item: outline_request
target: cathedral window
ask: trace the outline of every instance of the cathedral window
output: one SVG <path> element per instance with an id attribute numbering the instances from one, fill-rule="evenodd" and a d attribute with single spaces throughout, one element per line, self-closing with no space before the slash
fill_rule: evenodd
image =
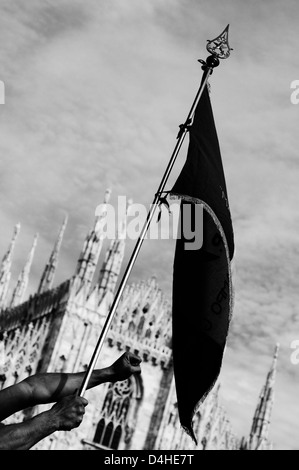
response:
<path id="1" fill-rule="evenodd" d="M 118 425 L 115 430 L 113 436 L 113 438 L 111 444 L 111 448 L 116 450 L 118 447 L 121 437 L 122 433 L 122 429 L 120 425 Z"/>
<path id="2" fill-rule="evenodd" d="M 105 427 L 105 420 L 103 419 L 101 419 L 98 424 L 94 438 L 94 442 L 96 443 L 100 443 L 102 439 L 103 431 Z"/>
<path id="3" fill-rule="evenodd" d="M 111 442 L 112 438 L 113 430 L 113 424 L 111 421 L 107 426 L 105 430 L 102 442 L 103 446 L 108 447 L 110 447 Z"/>
<path id="4" fill-rule="evenodd" d="M 110 383 L 105 397 L 103 403 L 101 413 L 101 417 L 98 423 L 94 437 L 94 442 L 105 448 L 118 449 L 122 436 L 126 443 L 126 436 L 131 435 L 132 434 L 131 429 L 134 425 L 130 421 L 136 412 L 137 400 L 141 398 L 143 388 L 141 383 L 141 378 L 133 376 L 126 380 L 114 383 Z"/>

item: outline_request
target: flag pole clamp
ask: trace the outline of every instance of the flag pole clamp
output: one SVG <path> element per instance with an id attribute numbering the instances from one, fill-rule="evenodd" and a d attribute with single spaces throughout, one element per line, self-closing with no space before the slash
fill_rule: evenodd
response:
<path id="1" fill-rule="evenodd" d="M 188 132 L 189 131 L 192 124 L 192 119 L 190 118 L 188 118 L 184 124 L 180 124 L 179 127 L 180 130 L 179 131 L 177 135 L 177 139 L 180 139 L 184 132 Z"/>

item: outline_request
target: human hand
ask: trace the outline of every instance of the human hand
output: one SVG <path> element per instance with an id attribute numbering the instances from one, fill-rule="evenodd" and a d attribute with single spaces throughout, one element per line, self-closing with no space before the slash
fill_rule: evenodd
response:
<path id="1" fill-rule="evenodd" d="M 122 381 L 127 379 L 133 374 L 140 374 L 141 372 L 140 364 L 142 361 L 140 357 L 130 352 L 126 352 L 121 356 L 110 366 L 111 372 L 113 379 L 112 381 Z"/>
<path id="2" fill-rule="evenodd" d="M 65 397 L 58 402 L 54 404 L 50 411 L 56 423 L 57 430 L 63 430 L 68 431 L 79 426 L 83 419 L 85 411 L 85 406 L 89 403 L 86 399 L 77 395 L 70 395 Z"/>

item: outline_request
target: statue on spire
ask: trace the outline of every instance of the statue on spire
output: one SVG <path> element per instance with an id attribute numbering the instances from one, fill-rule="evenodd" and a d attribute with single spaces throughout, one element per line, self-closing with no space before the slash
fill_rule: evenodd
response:
<path id="1" fill-rule="evenodd" d="M 16 286 L 13 292 L 12 297 L 10 304 L 10 308 L 17 306 L 23 302 L 25 293 L 28 285 L 30 272 L 35 250 L 37 244 L 38 234 L 36 234 L 34 238 L 33 244 L 31 249 L 28 255 L 26 263 L 18 278 Z"/>
<path id="2" fill-rule="evenodd" d="M 12 257 L 15 245 L 20 229 L 20 225 L 18 222 L 14 228 L 13 236 L 8 249 L 3 258 L 0 268 L 0 309 L 4 309 L 6 306 L 6 301 L 9 284 L 11 276 L 11 267 Z"/>
<path id="3" fill-rule="evenodd" d="M 127 221 L 127 217 L 129 213 L 130 208 L 132 204 L 132 200 L 130 198 L 127 202 L 125 215 L 121 221 L 118 227 L 117 239 L 112 240 L 109 248 L 106 254 L 105 260 L 99 274 L 98 285 L 97 287 L 100 293 L 102 294 L 108 290 L 113 293 L 115 289 L 120 272 L 125 250 L 125 244 Z"/>
<path id="4" fill-rule="evenodd" d="M 101 210 L 97 210 L 94 225 L 86 237 L 82 251 L 78 260 L 75 277 L 81 281 L 81 285 L 86 284 L 90 286 L 96 269 L 104 238 L 103 225 L 106 219 L 107 211 L 107 205 L 109 201 L 111 193 L 111 189 L 107 189 L 105 193 L 104 202 L 99 206 Z"/>
<path id="5" fill-rule="evenodd" d="M 64 234 L 68 219 L 68 216 L 66 215 L 53 249 L 48 262 L 45 268 L 41 278 L 37 293 L 40 294 L 51 289 L 52 287 L 57 266 L 59 254 Z"/>

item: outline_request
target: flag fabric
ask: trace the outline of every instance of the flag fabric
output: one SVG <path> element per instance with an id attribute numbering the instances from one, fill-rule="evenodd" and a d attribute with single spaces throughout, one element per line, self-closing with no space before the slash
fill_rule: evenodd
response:
<path id="1" fill-rule="evenodd" d="M 181 197 L 180 234 L 176 242 L 173 272 L 172 320 L 173 324 L 173 358 L 178 410 L 181 424 L 190 436 L 196 441 L 192 423 L 195 412 L 211 390 L 219 376 L 232 312 L 233 295 L 230 266 L 234 251 L 234 239 L 232 223 L 220 150 L 208 89 L 206 85 L 196 108 L 192 125 L 189 130 L 189 145 L 185 164 L 171 191 L 172 196 Z M 203 240 L 201 248 L 196 250 L 186 249 L 184 234 L 184 220 L 186 205 L 193 206 L 200 203 L 203 208 L 202 226 L 203 232 Z"/>

